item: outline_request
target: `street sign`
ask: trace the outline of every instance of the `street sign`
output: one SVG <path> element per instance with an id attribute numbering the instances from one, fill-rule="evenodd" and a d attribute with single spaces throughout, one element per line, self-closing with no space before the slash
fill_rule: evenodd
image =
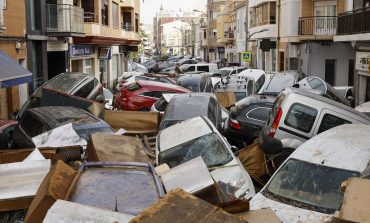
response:
<path id="1" fill-rule="evenodd" d="M 243 62 L 250 62 L 252 57 L 252 52 L 251 52 L 246 51 L 242 52 L 242 58 L 241 58 Z"/>

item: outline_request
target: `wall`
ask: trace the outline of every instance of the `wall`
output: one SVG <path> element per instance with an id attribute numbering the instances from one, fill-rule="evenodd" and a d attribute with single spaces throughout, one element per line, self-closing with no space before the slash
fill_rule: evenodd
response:
<path id="1" fill-rule="evenodd" d="M 245 18 L 246 6 L 244 6 L 242 7 L 237 9 L 236 12 L 237 21 L 236 22 L 236 36 L 235 34 L 236 40 L 236 49 L 237 53 L 240 53 L 245 50 L 245 38 L 246 34 L 245 25 Z"/>
<path id="2" fill-rule="evenodd" d="M 300 15 L 301 0 L 282 0 L 280 10 L 281 8 L 281 15 L 284 15 L 280 17 L 280 37 L 298 36 L 298 22 Z"/>
<path id="3" fill-rule="evenodd" d="M 336 67 L 335 86 L 342 86 L 340 85 L 348 86 L 348 68 L 350 59 L 355 59 L 355 52 L 349 43 L 332 43 L 329 45 L 322 45 L 318 43 L 309 43 L 300 45 L 299 50 L 299 54 L 302 62 L 301 66 L 302 70 L 305 74 L 310 75 L 317 76 L 325 80 L 325 59 L 336 59 Z"/>

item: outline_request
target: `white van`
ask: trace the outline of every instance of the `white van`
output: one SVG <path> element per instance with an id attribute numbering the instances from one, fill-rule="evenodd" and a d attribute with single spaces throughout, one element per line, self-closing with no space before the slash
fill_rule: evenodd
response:
<path id="1" fill-rule="evenodd" d="M 215 73 L 218 69 L 217 64 L 211 63 L 200 63 L 198 64 L 185 64 L 180 67 L 181 69 L 184 73 L 197 71 L 206 72 Z"/>

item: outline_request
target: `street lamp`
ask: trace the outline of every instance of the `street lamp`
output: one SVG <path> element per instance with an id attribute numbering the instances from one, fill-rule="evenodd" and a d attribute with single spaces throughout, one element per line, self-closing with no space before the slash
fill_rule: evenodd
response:
<path id="1" fill-rule="evenodd" d="M 253 35 L 260 33 L 265 32 L 270 30 L 266 28 L 264 29 L 262 29 L 253 33 L 249 34 L 249 33 L 248 31 L 249 36 L 248 37 L 249 40 Z"/>
<path id="2" fill-rule="evenodd" d="M 206 60 L 209 61 L 209 28 L 207 23 L 206 28 Z M 207 13 L 200 10 L 195 9 L 192 11 L 201 13 L 206 16 L 207 20 L 208 23 L 208 17 Z"/>
<path id="3" fill-rule="evenodd" d="M 270 29 L 265 28 L 263 29 L 262 29 L 258 31 L 254 32 L 250 34 L 248 30 L 247 30 L 246 34 L 247 32 L 245 47 L 246 51 L 248 51 L 248 43 L 251 37 L 256 34 L 268 31 Z M 250 65 L 250 67 L 253 61 L 251 60 Z"/>

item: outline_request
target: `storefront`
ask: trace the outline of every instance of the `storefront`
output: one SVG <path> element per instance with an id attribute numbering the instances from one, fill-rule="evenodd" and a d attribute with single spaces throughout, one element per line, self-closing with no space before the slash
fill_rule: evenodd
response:
<path id="1" fill-rule="evenodd" d="M 82 72 L 88 74 L 95 75 L 95 58 L 96 60 L 95 50 L 93 46 L 89 45 L 71 45 L 70 48 L 70 54 L 71 62 L 70 66 L 72 72 Z"/>
<path id="2" fill-rule="evenodd" d="M 99 76 L 99 80 L 102 84 L 105 87 L 109 87 L 108 84 L 109 82 L 110 84 L 109 65 L 109 60 L 111 60 L 112 56 L 111 51 L 111 47 L 99 47 L 98 50 Z"/>
<path id="3" fill-rule="evenodd" d="M 356 60 L 355 64 L 356 74 L 355 88 L 356 94 L 356 105 L 361 104 L 365 102 L 370 101 L 370 52 L 356 52 Z"/>

